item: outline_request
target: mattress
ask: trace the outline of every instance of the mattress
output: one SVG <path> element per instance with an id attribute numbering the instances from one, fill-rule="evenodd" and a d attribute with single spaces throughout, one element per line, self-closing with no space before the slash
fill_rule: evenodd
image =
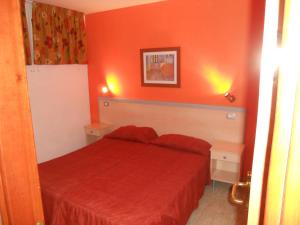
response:
<path id="1" fill-rule="evenodd" d="M 167 148 L 154 145 L 122 140 L 104 138 L 91 145 L 56 159 L 39 164 L 39 170 L 41 189 L 46 225 L 185 225 L 194 208 L 196 208 L 205 186 L 209 181 L 209 157 L 194 153 Z"/>

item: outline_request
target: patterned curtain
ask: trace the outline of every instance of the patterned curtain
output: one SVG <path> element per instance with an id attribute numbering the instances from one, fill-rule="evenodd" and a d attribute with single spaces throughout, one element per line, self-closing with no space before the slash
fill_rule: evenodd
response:
<path id="1" fill-rule="evenodd" d="M 25 2 L 24 0 L 20 0 L 21 13 L 22 25 L 23 32 L 24 46 L 25 55 L 26 65 L 31 65 L 32 63 L 30 47 L 29 37 L 27 24 L 25 8 Z"/>
<path id="2" fill-rule="evenodd" d="M 34 47 L 34 64 L 86 64 L 87 62 L 86 36 L 84 20 L 84 15 L 82 13 L 58 7 L 34 2 L 33 5 L 32 15 Z"/>

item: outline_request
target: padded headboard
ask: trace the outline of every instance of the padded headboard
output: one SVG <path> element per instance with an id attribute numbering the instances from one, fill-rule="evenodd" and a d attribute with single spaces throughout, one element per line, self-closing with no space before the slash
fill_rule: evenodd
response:
<path id="1" fill-rule="evenodd" d="M 154 128 L 159 134 L 174 133 L 187 135 L 204 139 L 210 141 L 218 140 L 236 143 L 243 143 L 244 139 L 245 109 L 237 107 L 229 107 L 182 103 L 156 101 L 123 99 L 119 98 L 101 97 L 100 96 L 99 101 L 100 121 L 104 123 L 112 124 L 115 128 L 126 125 L 149 126 Z"/>

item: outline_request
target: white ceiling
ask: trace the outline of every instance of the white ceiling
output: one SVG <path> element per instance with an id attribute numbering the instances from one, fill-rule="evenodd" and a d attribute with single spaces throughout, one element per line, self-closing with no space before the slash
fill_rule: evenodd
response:
<path id="1" fill-rule="evenodd" d="M 152 3 L 154 2 L 165 1 L 163 0 L 38 0 L 36 1 L 48 4 L 49 4 L 66 8 L 71 9 L 78 11 L 83 12 L 87 14 L 97 12 L 110 10 L 115 9 L 122 8 L 139 5 Z"/>

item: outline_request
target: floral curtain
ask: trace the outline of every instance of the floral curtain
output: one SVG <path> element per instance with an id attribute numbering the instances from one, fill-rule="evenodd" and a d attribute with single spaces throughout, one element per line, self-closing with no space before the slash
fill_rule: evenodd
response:
<path id="1" fill-rule="evenodd" d="M 20 0 L 21 11 L 22 27 L 23 33 L 24 45 L 25 57 L 26 63 L 27 65 L 31 65 L 32 63 L 30 47 L 29 36 L 27 24 L 26 15 L 25 6 L 25 2 L 24 0 Z"/>
<path id="2" fill-rule="evenodd" d="M 83 13 L 78 12 L 58 7 L 35 2 L 33 3 L 32 18 L 33 31 L 34 53 L 34 64 L 83 64 L 87 63 L 86 54 L 87 54 L 86 43 L 86 34 L 85 30 L 84 17 Z"/>

